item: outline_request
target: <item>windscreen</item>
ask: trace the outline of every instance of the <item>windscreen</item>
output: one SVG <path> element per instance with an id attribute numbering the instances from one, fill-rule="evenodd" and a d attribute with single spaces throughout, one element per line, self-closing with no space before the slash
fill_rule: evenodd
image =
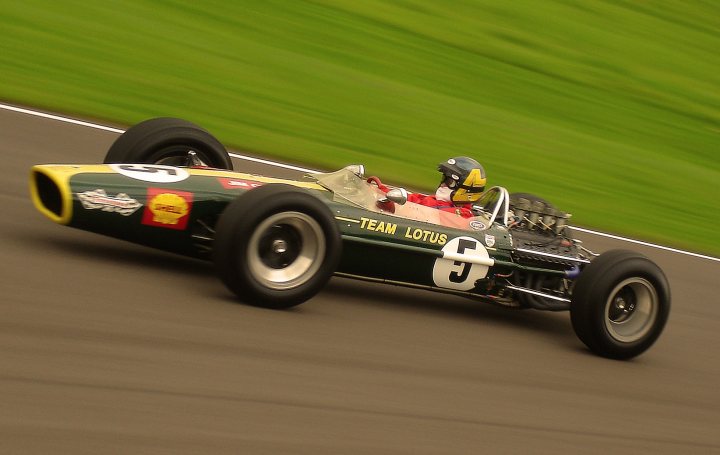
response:
<path id="1" fill-rule="evenodd" d="M 316 179 L 319 184 L 333 192 L 335 200 L 357 206 L 373 212 L 450 227 L 475 231 L 487 229 L 490 225 L 489 214 L 484 214 L 471 218 L 464 218 L 452 212 L 448 212 L 425 206 L 408 202 L 402 205 L 383 201 L 386 197 L 385 193 L 356 174 L 348 169 L 342 169 L 336 172 L 311 174 L 312 178 Z M 488 198 L 488 202 L 494 209 L 493 199 Z M 493 197 L 496 203 L 498 196 L 497 194 Z"/>

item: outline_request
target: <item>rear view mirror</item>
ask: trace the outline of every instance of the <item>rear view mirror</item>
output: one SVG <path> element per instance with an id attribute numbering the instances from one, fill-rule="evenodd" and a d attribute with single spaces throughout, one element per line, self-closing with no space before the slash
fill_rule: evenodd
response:
<path id="1" fill-rule="evenodd" d="M 386 194 L 386 198 L 391 201 L 395 203 L 400 205 L 404 205 L 407 201 L 408 197 L 408 192 L 403 188 L 395 188 L 390 190 Z"/>

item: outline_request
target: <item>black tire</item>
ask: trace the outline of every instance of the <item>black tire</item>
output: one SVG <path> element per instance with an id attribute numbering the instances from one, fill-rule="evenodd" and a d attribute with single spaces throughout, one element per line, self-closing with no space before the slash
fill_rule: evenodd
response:
<path id="1" fill-rule="evenodd" d="M 570 310 L 572 324 L 576 334 L 592 351 L 601 356 L 616 359 L 629 359 L 646 351 L 659 337 L 668 319 L 671 302 L 670 291 L 668 281 L 659 267 L 645 256 L 636 252 L 627 250 L 611 250 L 594 259 L 581 273 L 574 285 Z"/>
<path id="2" fill-rule="evenodd" d="M 270 184 L 246 192 L 230 203 L 221 215 L 217 224 L 213 250 L 213 259 L 217 273 L 226 286 L 236 294 L 241 301 L 252 305 L 277 309 L 295 306 L 309 299 L 322 289 L 338 266 L 342 245 L 339 229 L 329 208 L 318 198 L 301 189 L 282 184 Z"/>
<path id="3" fill-rule="evenodd" d="M 105 158 L 103 163 L 135 163 L 162 164 L 180 166 L 186 165 L 189 150 L 195 151 L 199 159 L 207 165 L 214 168 L 232 170 L 232 162 L 228 153 L 225 148 L 214 136 L 204 129 L 190 122 L 175 118 L 153 118 L 134 125 L 122 134 L 111 146 Z"/>

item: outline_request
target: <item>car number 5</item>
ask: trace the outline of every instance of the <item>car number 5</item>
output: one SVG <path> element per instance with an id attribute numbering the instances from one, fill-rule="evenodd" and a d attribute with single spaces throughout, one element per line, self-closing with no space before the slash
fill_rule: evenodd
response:
<path id="1" fill-rule="evenodd" d="M 456 260 L 441 258 L 435 260 L 433 268 L 433 280 L 436 286 L 444 288 L 467 291 L 472 289 L 475 285 L 476 281 L 485 277 L 489 267 L 484 265 Z M 477 258 L 489 258 L 489 255 L 485 247 L 477 240 L 470 237 L 463 236 L 449 240 L 441 250 L 445 252 L 465 255 Z"/>
<path id="2" fill-rule="evenodd" d="M 170 166 L 153 164 L 109 164 L 111 168 L 120 174 L 138 180 L 156 183 L 172 183 L 182 181 L 189 177 L 189 173 L 184 169 Z"/>

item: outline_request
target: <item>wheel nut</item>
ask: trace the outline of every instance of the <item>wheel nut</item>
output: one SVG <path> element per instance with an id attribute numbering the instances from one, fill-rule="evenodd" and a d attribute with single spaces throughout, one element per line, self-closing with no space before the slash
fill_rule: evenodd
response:
<path id="1" fill-rule="evenodd" d="M 278 239 L 273 241 L 272 245 L 272 249 L 274 253 L 281 254 L 286 252 L 287 250 L 287 242 L 281 239 Z"/>

